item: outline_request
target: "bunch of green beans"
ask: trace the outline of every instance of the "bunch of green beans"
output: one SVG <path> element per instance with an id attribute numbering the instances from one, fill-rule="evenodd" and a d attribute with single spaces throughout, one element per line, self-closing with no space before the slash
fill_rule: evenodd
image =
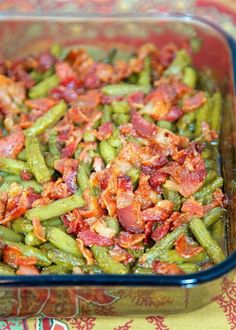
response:
<path id="1" fill-rule="evenodd" d="M 26 211 L 15 217 L 6 211 L 0 215 L 0 275 L 16 275 L 20 265 L 4 260 L 8 246 L 26 258 L 33 258 L 37 270 L 41 275 L 78 273 L 93 274 L 105 273 L 114 274 L 154 274 L 155 270 L 153 266 L 156 261 L 169 265 L 175 264 L 185 274 L 201 271 L 207 263 L 217 264 L 225 259 L 222 242 L 224 237 L 226 211 L 222 203 L 215 204 L 215 193 L 220 194 L 223 184 L 220 165 L 219 142 L 223 102 L 222 96 L 215 82 L 209 72 L 204 73 L 193 66 L 190 56 L 184 48 L 176 52 L 174 60 L 166 67 L 159 68 L 154 60 L 155 52 L 137 60 L 137 67 L 133 68 L 133 58 L 129 58 L 124 79 L 111 79 L 116 84 L 105 84 L 105 71 L 101 86 L 97 88 L 100 99 L 109 100 L 86 110 L 85 104 L 89 86 L 82 86 L 77 99 L 67 100 L 69 94 L 57 100 L 53 93 L 54 87 L 63 92 L 66 88 L 57 66 L 64 62 L 66 68 L 74 73 L 68 78 L 73 80 L 77 73 L 71 63 L 73 57 L 65 57 L 65 50 L 56 44 L 52 46 L 50 51 L 55 60 L 50 68 L 44 71 L 36 68 L 29 69 L 29 74 L 34 82 L 34 86 L 26 89 L 26 101 L 18 105 L 30 119 L 31 111 L 27 104 L 42 104 L 53 101 L 53 106 L 43 109 L 41 115 L 25 126 L 23 147 L 13 157 L 8 149 L 7 157 L 2 150 L 0 138 L 0 206 L 11 205 L 11 196 L 17 196 L 20 210 L 23 197 L 36 199 L 27 204 Z M 175 187 L 170 188 L 171 175 L 166 176 L 168 181 L 155 190 L 150 179 L 159 173 L 155 163 L 148 167 L 146 153 L 149 147 L 155 150 L 152 155 L 154 163 L 160 149 L 161 154 L 163 140 L 175 135 L 186 138 L 188 147 L 180 147 L 185 151 L 190 146 L 201 145 L 201 155 L 207 174 L 201 187 L 190 197 L 205 210 L 204 215 L 190 215 L 187 220 L 177 226 L 171 224 L 167 234 L 160 239 L 153 238 L 146 227 L 142 242 L 131 244 L 144 229 L 132 230 L 132 226 L 127 228 L 119 218 L 117 196 L 121 194 L 120 190 L 124 189 L 124 204 L 131 199 L 140 213 L 135 213 L 135 221 L 140 221 L 139 216 L 145 209 L 154 208 L 158 201 L 168 201 L 172 203 L 175 214 L 182 214 L 182 207 L 186 199 Z M 166 80 L 170 86 L 179 80 L 187 90 L 186 95 L 180 97 L 172 106 L 182 107 L 186 98 L 191 97 L 200 90 L 204 92 L 205 101 L 193 110 L 184 111 L 183 115 L 175 121 L 162 114 L 168 106 L 169 94 L 160 103 L 158 89 Z M 182 235 L 186 238 L 187 245 L 202 247 L 202 251 L 193 256 L 184 256 L 177 250 L 176 243 Z M 119 55 L 118 49 L 112 49 L 99 63 L 104 67 L 116 73 L 116 60 Z M 130 181 L 131 189 L 128 193 L 124 187 L 120 188 L 117 184 L 120 175 Z M 88 231 L 95 243 L 88 244 L 79 238 L 82 230 Z M 162 141 L 155 141 L 155 134 L 149 132 L 154 129 L 164 133 Z M 159 230 L 164 223 L 152 221 L 151 231 Z M 1 124 L 3 135 L 9 136 L 6 121 Z M 158 96 L 154 107 L 149 100 L 156 92 Z M 111 187 L 108 203 L 104 192 L 107 186 Z M 207 138 L 203 125 L 208 126 L 212 139 Z M 148 177 L 146 186 L 140 187 L 142 176 Z M 167 152 L 167 162 L 175 162 L 174 156 Z M 136 124 L 133 116 L 134 109 L 139 115 Z M 139 96 L 137 104 L 131 99 L 135 96 Z M 153 144 L 161 142 L 157 149 L 153 148 Z M 122 243 L 122 234 L 129 239 Z M 4 215 L 10 219 L 5 224 Z M 76 81 L 75 85 L 80 83 L 81 76 Z M 126 151 L 130 146 L 132 154 Z M 49 185 L 53 187 L 48 195 Z M 40 229 L 35 225 L 40 221 Z M 144 154 L 138 156 L 140 149 Z M 175 141 L 171 139 L 171 148 Z M 164 150 L 169 149 L 166 143 Z M 42 235 L 37 232 L 41 229 Z M 6 198 L 10 200 L 8 205 Z"/>

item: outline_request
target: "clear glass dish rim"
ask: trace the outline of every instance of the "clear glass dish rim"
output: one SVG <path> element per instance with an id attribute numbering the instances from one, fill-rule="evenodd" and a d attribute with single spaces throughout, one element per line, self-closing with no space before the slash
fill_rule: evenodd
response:
<path id="1" fill-rule="evenodd" d="M 125 275 L 101 274 L 97 274 L 81 275 L 77 274 L 59 275 L 39 275 L 35 281 L 35 276 L 24 275 L 26 276 L 0 276 L 0 287 L 60 287 L 99 286 L 103 287 L 110 286 L 115 287 L 119 286 L 152 287 L 183 287 L 188 288 L 213 281 L 231 272 L 236 266 L 236 250 L 222 262 L 204 271 L 183 275 L 151 275 L 129 274 Z M 142 20 L 146 18 L 150 18 L 165 21 L 175 21 L 179 20 L 183 22 L 193 22 L 210 27 L 218 33 L 226 42 L 231 52 L 231 57 L 234 82 L 236 82 L 236 41 L 229 34 L 213 23 L 207 20 L 194 15 L 175 13 L 167 14 L 160 14 L 150 13 L 142 15 L 140 12 L 138 17 L 130 14 L 119 16 L 121 14 L 107 16 L 101 15 L 97 17 L 88 14 L 77 16 L 66 15 L 60 16 L 55 16 L 47 14 L 42 16 L 42 13 L 27 14 L 15 13 L 10 12 L 6 14 L 0 14 L 0 21 L 14 20 L 21 21 L 65 21 L 69 18 L 73 21 L 77 21 L 122 20 L 132 19 L 135 21 Z M 234 89 L 235 92 L 235 84 Z"/>

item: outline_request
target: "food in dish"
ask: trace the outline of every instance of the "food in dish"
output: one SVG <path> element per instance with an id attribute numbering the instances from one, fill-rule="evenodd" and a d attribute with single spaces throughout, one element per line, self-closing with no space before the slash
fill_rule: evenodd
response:
<path id="1" fill-rule="evenodd" d="M 1 253 L 0 274 L 7 275 L 112 273 L 117 274 L 163 274 L 167 275 L 191 273 L 203 270 L 224 260 L 225 254 L 221 247 L 226 209 L 226 199 L 222 191 L 223 181 L 219 164 L 219 139 L 222 105 L 222 97 L 218 87 L 210 73 L 197 70 L 192 64 L 190 47 L 180 48 L 174 45 L 168 45 L 159 50 L 154 44 L 145 44 L 125 60 L 116 60 L 116 50 L 111 50 L 105 58 L 94 60 L 84 48 L 72 49 L 66 53 L 56 44 L 50 51 L 18 60 L 6 60 L 1 63 L 0 90 L 1 125 L 0 156 L 1 185 L 0 190 L 0 249 Z"/>

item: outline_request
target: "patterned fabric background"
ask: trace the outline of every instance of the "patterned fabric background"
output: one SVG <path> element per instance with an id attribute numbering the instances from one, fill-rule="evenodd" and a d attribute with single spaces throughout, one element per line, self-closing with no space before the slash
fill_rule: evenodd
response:
<path id="1" fill-rule="evenodd" d="M 34 319 L 32 318 L 23 320 L 17 319 L 0 320 L 0 330 L 67 330 L 71 329 L 88 330 L 155 330 L 201 330 L 205 329 L 212 330 L 236 330 L 236 278 L 235 282 L 228 287 L 223 296 L 215 297 L 211 304 L 197 311 L 183 315 L 163 316 L 153 315 L 149 315 L 145 317 L 85 317 L 73 319 L 52 319 L 44 318 Z M 0 0 L 0 12 L 9 12 L 17 10 L 23 12 L 30 12 L 36 9 L 38 14 L 43 13 L 47 10 L 56 10 L 63 13 L 75 13 L 75 9 L 79 11 L 110 13 L 116 10 L 123 12 L 127 12 L 132 8 L 138 11 L 145 12 L 153 11 L 153 8 L 162 12 L 171 10 L 175 12 L 185 12 L 194 13 L 200 16 L 216 22 L 232 35 L 236 37 L 236 0 L 172 0 L 168 1 L 152 0 L 147 1 L 127 0 L 76 0 L 72 1 L 66 0 L 45 1 L 29 0 Z"/>

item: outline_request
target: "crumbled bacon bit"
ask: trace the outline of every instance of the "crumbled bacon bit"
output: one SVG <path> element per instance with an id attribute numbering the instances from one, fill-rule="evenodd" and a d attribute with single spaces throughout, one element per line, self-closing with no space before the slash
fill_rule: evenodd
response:
<path id="1" fill-rule="evenodd" d="M 184 270 L 183 272 L 177 265 L 173 263 L 169 263 L 160 261 L 154 261 L 152 266 L 153 272 L 158 274 L 165 275 L 175 275 L 184 274 Z"/>

